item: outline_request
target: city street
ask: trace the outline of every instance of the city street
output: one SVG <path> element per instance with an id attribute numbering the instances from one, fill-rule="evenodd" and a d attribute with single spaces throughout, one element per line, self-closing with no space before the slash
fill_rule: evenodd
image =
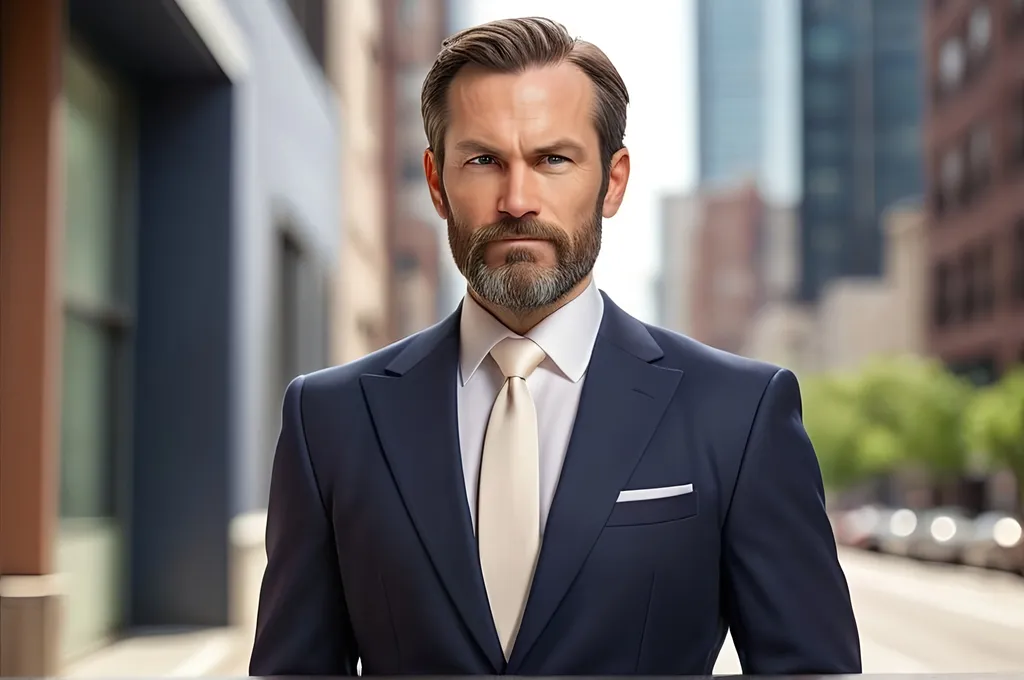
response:
<path id="1" fill-rule="evenodd" d="M 1024 578 L 954 566 L 925 564 L 874 554 L 845 550 L 840 554 L 851 589 L 860 631 L 865 673 L 935 673 L 1024 672 Z M 731 641 L 727 640 L 715 669 L 716 674 L 740 673 L 740 668 Z"/>

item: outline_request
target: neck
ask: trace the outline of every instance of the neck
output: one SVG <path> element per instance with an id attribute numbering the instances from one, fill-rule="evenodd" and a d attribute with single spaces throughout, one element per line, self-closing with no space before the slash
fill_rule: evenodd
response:
<path id="1" fill-rule="evenodd" d="M 506 308 L 497 306 L 481 298 L 470 287 L 469 292 L 473 299 L 505 326 L 510 330 L 519 335 L 524 335 L 553 313 L 579 296 L 591 284 L 593 274 L 589 274 L 577 284 L 564 296 L 554 303 L 545 307 L 524 312 L 514 312 Z"/>

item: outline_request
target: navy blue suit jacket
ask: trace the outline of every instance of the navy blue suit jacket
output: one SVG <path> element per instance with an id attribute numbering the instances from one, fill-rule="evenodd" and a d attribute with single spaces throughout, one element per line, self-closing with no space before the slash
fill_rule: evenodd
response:
<path id="1" fill-rule="evenodd" d="M 489 613 L 463 481 L 456 411 L 459 312 L 429 329 L 353 363 L 296 378 L 287 389 L 269 499 L 265 572 L 250 668 L 251 675 L 354 675 L 358 658 L 364 674 L 709 675 L 729 628 L 746 674 L 860 673 L 859 636 L 825 508 L 819 466 L 802 424 L 799 386 L 791 372 L 721 352 L 630 317 L 605 297 L 605 309 L 518 638 L 506 663 Z M 615 503 L 621 490 L 692 484 L 694 492 L 673 498 Z"/>

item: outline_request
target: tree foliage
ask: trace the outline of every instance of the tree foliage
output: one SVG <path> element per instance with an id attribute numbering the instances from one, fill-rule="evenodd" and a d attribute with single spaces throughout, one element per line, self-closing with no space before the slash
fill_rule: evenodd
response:
<path id="1" fill-rule="evenodd" d="M 1024 367 L 1007 374 L 996 384 L 979 389 L 965 415 L 965 440 L 970 447 L 986 454 L 995 465 L 1008 467 L 1014 473 L 1024 501 Z"/>
<path id="2" fill-rule="evenodd" d="M 966 460 L 962 434 L 962 417 L 971 397 L 971 387 L 935 361 L 913 357 L 894 357 L 873 361 L 857 372 L 817 376 L 806 382 L 804 414 L 805 425 L 817 453 L 825 482 L 832 488 L 842 488 L 879 474 L 884 474 L 903 462 L 919 463 L 939 475 L 955 474 L 964 468 Z"/>

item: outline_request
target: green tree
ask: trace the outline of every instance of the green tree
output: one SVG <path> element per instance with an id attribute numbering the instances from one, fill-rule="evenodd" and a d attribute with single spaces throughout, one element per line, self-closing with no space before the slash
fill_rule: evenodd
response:
<path id="1" fill-rule="evenodd" d="M 1019 489 L 1019 497 L 1024 507 L 1024 366 L 1005 375 L 999 382 L 979 390 L 967 410 L 964 421 L 965 440 L 973 449 L 986 454 L 993 463 L 1007 467 L 1014 473 Z"/>
<path id="2" fill-rule="evenodd" d="M 867 449 L 891 462 L 901 460 L 920 463 L 941 478 L 963 472 L 967 459 L 962 434 L 962 416 L 973 394 L 970 384 L 949 372 L 941 363 L 930 359 L 911 356 L 901 356 L 876 360 L 868 364 L 863 371 L 861 395 L 864 418 L 869 424 Z"/>
<path id="3" fill-rule="evenodd" d="M 948 372 L 939 362 L 912 356 L 879 358 L 870 362 L 857 372 L 818 376 L 808 381 L 804 390 L 805 426 L 818 454 L 823 477 L 830 487 L 840 489 L 890 471 L 905 462 L 918 463 L 941 478 L 961 472 L 966 462 L 961 423 L 962 414 L 971 396 L 971 385 Z"/>
<path id="4" fill-rule="evenodd" d="M 818 376 L 807 381 L 803 390 L 804 424 L 818 457 L 824 483 L 829 488 L 840 490 L 862 481 L 880 469 L 881 457 L 874 455 L 878 450 L 868 450 L 871 455 L 865 456 L 864 437 L 870 426 L 864 419 L 860 405 L 861 377 L 856 374 L 835 374 Z"/>

